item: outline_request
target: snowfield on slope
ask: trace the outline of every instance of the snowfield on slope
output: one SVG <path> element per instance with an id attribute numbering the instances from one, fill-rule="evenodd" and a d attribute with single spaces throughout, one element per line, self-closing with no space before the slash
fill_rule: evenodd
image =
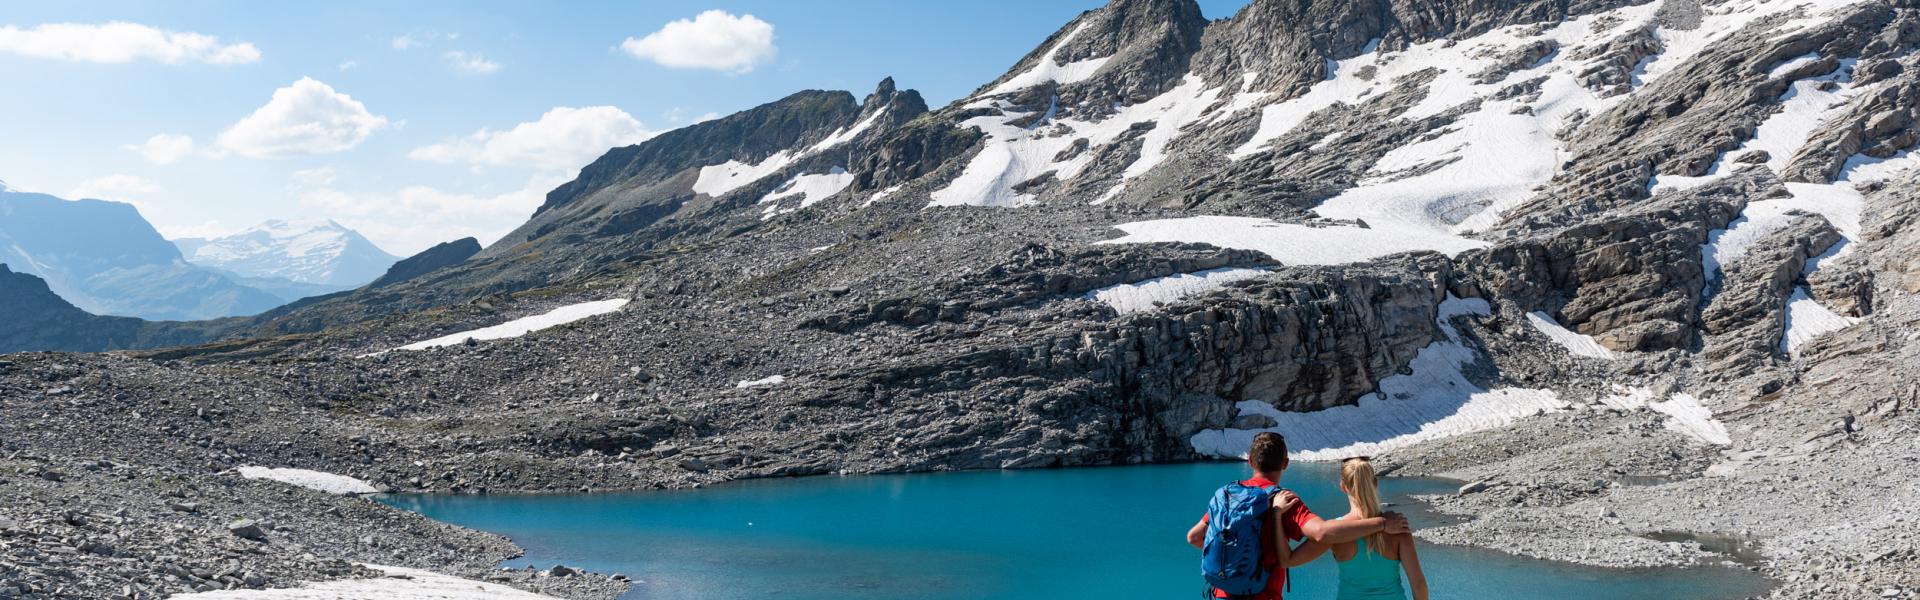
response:
<path id="1" fill-rule="evenodd" d="M 255 590 L 227 590 L 175 595 L 171 598 L 182 600 L 557 600 L 552 596 L 542 595 L 502 585 L 461 578 L 418 569 L 376 565 L 362 565 L 388 574 L 385 578 L 350 579 L 311 583 L 295 588 Z"/>
<path id="2" fill-rule="evenodd" d="M 1653 22 L 1657 6 L 1651 3 L 1577 18 L 1543 30 L 1532 26 L 1508 27 L 1465 40 L 1441 40 L 1394 52 L 1380 51 L 1377 41 L 1358 56 L 1329 63 L 1328 77 L 1297 98 L 1274 101 L 1271 93 L 1248 91 L 1257 73 L 1243 79 L 1240 89 L 1218 103 L 1220 89 L 1202 89 L 1191 80 L 1147 102 L 1121 108 L 1112 119 L 1090 124 L 1043 115 L 1030 132 L 1006 124 L 1003 115 L 967 120 L 987 133 L 986 147 L 948 187 L 936 192 L 934 204 L 1019 205 L 1032 200 L 1013 191 L 1013 186 L 1051 171 L 1060 180 L 1074 179 L 1085 166 L 1087 151 L 1055 161 L 1078 138 L 1098 147 L 1144 116 L 1156 126 L 1148 131 L 1140 159 L 1130 164 L 1122 181 L 1095 202 L 1114 196 L 1130 178 L 1159 164 L 1165 149 L 1193 123 L 1217 121 L 1237 111 L 1259 109 L 1261 118 L 1253 135 L 1230 154 L 1235 160 L 1285 160 L 1267 152 L 1268 145 L 1301 125 L 1317 111 L 1339 105 L 1357 105 L 1392 89 L 1402 77 L 1434 73 L 1420 100 L 1391 119 L 1416 120 L 1460 110 L 1455 123 L 1384 154 L 1355 185 L 1312 209 L 1321 217 L 1350 224 L 1319 227 L 1210 216 L 1132 223 L 1120 226 L 1128 235 L 1111 243 L 1172 241 L 1197 242 L 1264 251 L 1287 264 L 1341 264 L 1411 250 L 1432 250 L 1450 254 L 1485 245 L 1464 235 L 1492 224 L 1507 210 L 1529 198 L 1556 173 L 1566 153 L 1556 134 L 1585 114 L 1598 114 L 1629 96 L 1602 97 L 1582 83 L 1583 74 L 1609 57 L 1572 58 Z M 1538 42 L 1553 42 L 1560 50 L 1495 82 L 1481 83 L 1477 77 L 1509 50 Z M 1500 97 L 1501 91 L 1516 82 L 1541 78 L 1539 96 Z M 1139 116 L 1130 111 L 1138 106 L 1154 109 Z"/>
<path id="3" fill-rule="evenodd" d="M 243 478 L 271 480 L 330 494 L 344 495 L 381 493 L 379 489 L 365 481 L 352 477 L 311 470 L 291 468 L 275 468 L 255 466 L 244 466 L 236 469 Z"/>
<path id="4" fill-rule="evenodd" d="M 1486 244 L 1479 241 L 1423 230 L 1368 228 L 1352 226 L 1316 226 L 1282 223 L 1263 218 L 1216 216 L 1200 216 L 1127 223 L 1116 225 L 1126 235 L 1095 243 L 1106 244 L 1180 242 L 1206 243 L 1221 247 L 1263 252 L 1287 265 L 1334 265 L 1363 261 L 1396 253 L 1421 250 L 1437 250 L 1450 255 Z"/>
<path id="5" fill-rule="evenodd" d="M 517 337 L 536 331 L 619 310 L 628 303 L 628 299 L 616 299 L 584 302 L 560 307 L 545 313 L 516 319 L 492 326 L 442 336 L 402 346 L 397 350 L 422 350 L 464 343 L 467 339 L 480 340 L 491 340 Z"/>

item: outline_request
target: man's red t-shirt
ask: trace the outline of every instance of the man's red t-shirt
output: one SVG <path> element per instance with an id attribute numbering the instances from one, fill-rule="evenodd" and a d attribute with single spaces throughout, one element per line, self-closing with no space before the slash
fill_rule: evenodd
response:
<path id="1" fill-rule="evenodd" d="M 1271 573 L 1266 591 L 1255 596 L 1253 600 L 1282 600 L 1286 584 L 1286 568 L 1278 562 L 1279 552 L 1272 535 L 1262 536 L 1262 552 L 1263 562 L 1270 565 Z M 1303 503 L 1299 503 L 1282 516 L 1270 511 L 1264 515 L 1263 530 L 1270 532 L 1275 525 L 1277 516 L 1279 523 L 1283 524 L 1288 540 L 1301 540 L 1304 536 L 1302 526 L 1315 517 Z M 1253 487 L 1268 487 L 1276 484 L 1263 478 L 1255 477 L 1241 482 L 1242 485 Z M 1225 592 L 1215 588 L 1214 593 L 1215 598 L 1226 598 L 1230 596 Z M 1202 519 L 1203 524 L 1208 521 L 1207 515 L 1203 514 Z"/>

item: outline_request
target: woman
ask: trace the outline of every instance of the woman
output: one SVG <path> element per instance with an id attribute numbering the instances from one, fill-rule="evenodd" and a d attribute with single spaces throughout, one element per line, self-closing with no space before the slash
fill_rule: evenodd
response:
<path id="1" fill-rule="evenodd" d="M 1403 570 L 1414 600 L 1428 600 L 1427 584 L 1410 533 L 1394 534 L 1378 533 L 1352 542 L 1332 545 L 1331 549 L 1339 567 L 1338 600 L 1405 600 L 1408 593 L 1402 588 L 1400 575 Z M 1355 457 L 1342 462 L 1340 487 L 1350 500 L 1350 511 L 1340 519 L 1374 518 L 1382 514 L 1376 472 L 1367 457 Z M 1287 567 L 1304 565 L 1328 550 L 1328 546 L 1307 540 L 1285 557 Z"/>

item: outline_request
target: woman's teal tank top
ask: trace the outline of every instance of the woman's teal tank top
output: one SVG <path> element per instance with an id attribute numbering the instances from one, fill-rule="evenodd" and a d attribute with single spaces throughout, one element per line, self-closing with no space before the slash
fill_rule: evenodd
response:
<path id="1" fill-rule="evenodd" d="M 1368 550 L 1368 539 L 1362 538 L 1356 542 L 1358 550 L 1352 559 L 1339 563 L 1339 577 L 1338 600 L 1406 600 L 1407 596 L 1401 584 L 1401 565 L 1399 561 L 1388 559 L 1381 554 Z"/>

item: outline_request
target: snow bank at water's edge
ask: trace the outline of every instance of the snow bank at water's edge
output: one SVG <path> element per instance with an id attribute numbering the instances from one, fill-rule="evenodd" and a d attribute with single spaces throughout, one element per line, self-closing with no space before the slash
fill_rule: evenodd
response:
<path id="1" fill-rule="evenodd" d="M 425 570 L 376 565 L 362 565 L 387 573 L 386 578 L 349 579 L 305 584 L 297 588 L 254 590 L 228 590 L 176 595 L 171 598 L 186 600 L 556 600 L 553 596 L 537 594 L 502 585 L 455 577 Z"/>
<path id="2" fill-rule="evenodd" d="M 277 481 L 330 494 L 367 494 L 380 493 L 378 489 L 365 481 L 351 477 L 318 471 L 290 468 L 275 468 L 255 466 L 244 466 L 237 469 L 241 476 L 248 479 L 261 479 Z"/>

